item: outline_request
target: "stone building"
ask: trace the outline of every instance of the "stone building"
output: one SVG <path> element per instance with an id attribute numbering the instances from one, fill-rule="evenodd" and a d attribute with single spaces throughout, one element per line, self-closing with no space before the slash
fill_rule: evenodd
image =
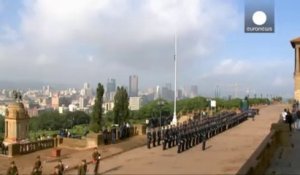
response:
<path id="1" fill-rule="evenodd" d="M 23 140 L 28 139 L 29 127 L 29 115 L 22 102 L 14 102 L 10 104 L 9 104 L 7 108 L 5 119 L 5 131 L 4 142 L 7 143 L 18 143 L 22 141 Z"/>

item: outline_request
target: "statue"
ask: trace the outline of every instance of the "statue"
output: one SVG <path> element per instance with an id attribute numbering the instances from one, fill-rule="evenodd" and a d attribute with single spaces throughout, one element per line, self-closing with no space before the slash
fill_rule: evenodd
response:
<path id="1" fill-rule="evenodd" d="M 22 101 L 22 96 L 21 92 L 15 90 L 14 89 L 13 94 L 14 99 L 18 102 Z"/>

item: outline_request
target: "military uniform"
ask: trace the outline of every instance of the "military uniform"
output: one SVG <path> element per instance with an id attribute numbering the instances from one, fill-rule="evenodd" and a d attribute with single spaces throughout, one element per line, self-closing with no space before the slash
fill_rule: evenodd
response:
<path id="1" fill-rule="evenodd" d="M 161 145 L 161 129 L 159 128 L 157 132 L 157 144 L 160 145 Z"/>
<path id="2" fill-rule="evenodd" d="M 86 175 L 87 171 L 87 165 L 85 160 L 82 160 L 82 161 L 78 168 L 78 175 Z"/>
<path id="3" fill-rule="evenodd" d="M 54 168 L 57 168 L 58 172 L 59 175 L 63 175 L 64 171 L 64 166 L 61 162 Z"/>
<path id="4" fill-rule="evenodd" d="M 99 167 L 99 166 L 101 155 L 98 151 L 97 148 L 95 148 L 93 153 L 92 156 L 94 165 L 95 163 L 94 171 L 95 175 L 97 175 Z"/>
<path id="5" fill-rule="evenodd" d="M 152 132 L 153 141 L 152 144 L 153 142 L 153 147 L 156 147 L 156 131 L 154 129 Z"/>
<path id="6" fill-rule="evenodd" d="M 34 167 L 31 174 L 34 175 L 41 175 L 42 173 L 42 163 L 39 156 L 38 156 L 36 161 L 34 165 Z"/>
<path id="7" fill-rule="evenodd" d="M 18 175 L 18 170 L 14 162 L 15 161 L 12 161 L 10 167 L 8 169 L 6 174 L 9 175 Z"/>
<path id="8" fill-rule="evenodd" d="M 149 130 L 147 133 L 147 146 L 149 150 L 151 147 L 151 142 L 152 138 L 151 133 Z"/>

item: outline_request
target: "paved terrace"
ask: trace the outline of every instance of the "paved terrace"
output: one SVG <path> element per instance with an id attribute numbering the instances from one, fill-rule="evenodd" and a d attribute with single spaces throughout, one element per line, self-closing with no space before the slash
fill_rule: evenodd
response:
<path id="1" fill-rule="evenodd" d="M 149 150 L 144 146 L 104 160 L 100 164 L 100 173 L 103 174 L 234 174 L 238 173 L 240 169 L 247 161 L 270 132 L 271 123 L 276 123 L 279 119 L 279 115 L 286 106 L 287 105 L 271 105 L 262 108 L 258 117 L 257 115 L 254 122 L 250 119 L 243 123 L 214 137 L 207 142 L 207 150 L 203 151 L 201 149 L 201 144 L 191 149 L 180 154 L 177 154 L 177 147 L 163 151 L 161 146 Z M 72 174 L 76 173 L 75 170 L 68 173 Z M 92 172 L 92 166 L 88 169 Z"/>
<path id="2" fill-rule="evenodd" d="M 207 150 L 201 151 L 201 144 L 178 155 L 176 147 L 163 151 L 161 146 L 148 150 L 145 145 L 146 141 L 145 136 L 136 136 L 118 144 L 100 147 L 103 159 L 100 164 L 100 173 L 103 174 L 236 174 L 243 165 L 254 152 L 270 131 L 271 124 L 278 121 L 280 112 L 287 106 L 283 105 L 270 105 L 262 108 L 258 117 L 257 115 L 254 122 L 250 119 L 239 125 L 218 135 L 207 141 Z M 20 174 L 28 174 L 31 172 L 36 155 L 40 155 L 42 159 L 44 169 L 43 174 L 49 174 L 53 172 L 53 168 L 57 163 L 57 159 L 51 157 L 51 150 L 45 150 L 26 155 L 12 158 L 0 157 L 0 175 L 5 173 L 10 161 L 14 160 L 18 166 Z M 66 174 L 77 174 L 77 170 L 71 168 L 75 167 L 83 159 L 91 160 L 92 150 L 75 150 L 62 148 L 62 159 L 64 163 L 69 169 Z M 92 168 L 89 164 L 88 172 L 92 172 Z"/>

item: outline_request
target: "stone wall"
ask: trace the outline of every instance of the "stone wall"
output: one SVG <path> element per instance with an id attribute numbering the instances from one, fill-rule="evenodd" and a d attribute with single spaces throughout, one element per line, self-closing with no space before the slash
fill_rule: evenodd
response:
<path id="1" fill-rule="evenodd" d="M 249 175 L 264 174 L 269 166 L 272 159 L 276 151 L 279 146 L 288 146 L 291 144 L 289 140 L 289 135 L 290 133 L 288 125 L 284 123 L 275 123 L 277 124 L 272 124 L 271 131 L 269 134 L 259 146 L 258 148 L 241 168 L 237 174 L 244 174 Z"/>

